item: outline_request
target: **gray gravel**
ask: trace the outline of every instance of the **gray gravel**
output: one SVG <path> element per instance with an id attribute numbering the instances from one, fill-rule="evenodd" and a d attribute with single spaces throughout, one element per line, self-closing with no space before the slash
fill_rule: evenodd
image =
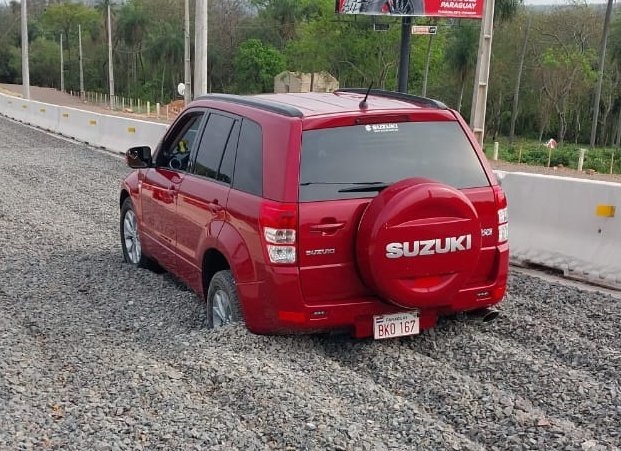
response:
<path id="1" fill-rule="evenodd" d="M 119 158 L 58 139 L 0 118 L 0 175 L 4 194 L 0 198 L 0 395 L 0 449 L 118 450 L 123 449 L 209 450 L 254 449 L 427 450 L 612 450 L 621 448 L 621 301 L 607 295 L 582 291 L 521 274 L 513 274 L 501 319 L 489 326 L 461 320 L 444 321 L 436 328 L 417 337 L 378 342 L 331 336 L 264 337 L 249 334 L 242 326 L 215 331 L 205 330 L 205 307 L 198 298 L 168 275 L 134 269 L 123 263 L 118 235 L 118 187 L 127 169 Z"/>

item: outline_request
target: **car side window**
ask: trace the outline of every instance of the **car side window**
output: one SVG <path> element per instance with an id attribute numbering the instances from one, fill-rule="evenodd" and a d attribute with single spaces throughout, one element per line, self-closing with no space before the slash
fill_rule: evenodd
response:
<path id="1" fill-rule="evenodd" d="M 227 183 L 231 183 L 232 169 L 225 166 L 230 166 L 225 157 L 225 150 L 227 154 L 234 153 L 237 141 L 237 137 L 234 132 L 236 128 L 236 120 L 230 117 L 214 113 L 210 113 L 198 150 L 194 167 L 194 173 L 201 176 L 207 177 Z"/>
<path id="2" fill-rule="evenodd" d="M 236 120 L 232 130 L 225 150 L 217 177 L 217 180 L 228 184 L 232 184 L 234 170 L 237 147 L 241 124 L 239 120 Z"/>
<path id="3" fill-rule="evenodd" d="M 260 125 L 253 121 L 248 119 L 244 119 L 241 126 L 235 166 L 235 171 L 233 185 L 235 189 L 259 196 L 263 195 L 263 156 L 262 131 Z"/>
<path id="4" fill-rule="evenodd" d="M 195 144 L 197 135 L 205 112 L 190 112 L 176 124 L 172 132 L 162 145 L 161 151 L 159 152 L 156 163 L 160 167 L 166 167 L 181 171 L 186 171 L 190 160 L 190 156 L 192 149 Z"/>

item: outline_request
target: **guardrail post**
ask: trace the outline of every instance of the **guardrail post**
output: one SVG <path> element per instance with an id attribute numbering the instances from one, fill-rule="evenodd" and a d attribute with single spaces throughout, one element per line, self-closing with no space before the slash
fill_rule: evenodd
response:
<path id="1" fill-rule="evenodd" d="M 579 154 L 578 167 L 577 169 L 580 173 L 583 169 L 584 159 L 586 151 L 586 149 L 582 148 L 580 149 L 579 150 Z"/>
<path id="2" fill-rule="evenodd" d="M 493 153 L 493 160 L 496 161 L 498 160 L 499 146 L 499 142 L 495 141 L 497 142 L 494 142 Z"/>

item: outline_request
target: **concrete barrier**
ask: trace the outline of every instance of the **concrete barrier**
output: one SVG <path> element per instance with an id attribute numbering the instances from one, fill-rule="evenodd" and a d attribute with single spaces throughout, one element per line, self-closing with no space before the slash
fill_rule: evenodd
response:
<path id="1" fill-rule="evenodd" d="M 121 149 L 123 152 L 130 147 L 138 145 L 148 145 L 154 150 L 163 136 L 167 128 L 165 124 L 158 123 L 112 116 L 106 116 L 101 125 L 101 134 L 99 141 L 101 146 L 110 149 Z"/>
<path id="2" fill-rule="evenodd" d="M 33 121 L 35 125 L 47 130 L 54 132 L 54 131 L 58 130 L 59 118 L 59 107 L 55 105 L 51 105 L 37 102 L 33 102 L 33 106 L 35 110 L 36 115 Z"/>
<path id="3" fill-rule="evenodd" d="M 508 198 L 511 255 L 514 263 L 526 265 L 538 265 L 562 271 L 565 276 L 619 289 L 621 288 L 621 184 L 617 183 L 524 173 L 496 171 L 497 175 Z"/>
<path id="4" fill-rule="evenodd" d="M 130 147 L 138 145 L 148 145 L 154 150 L 167 129 L 167 125 L 159 123 L 103 114 L 28 100 L 0 93 L 0 114 L 37 127 L 99 147 L 122 153 Z"/>

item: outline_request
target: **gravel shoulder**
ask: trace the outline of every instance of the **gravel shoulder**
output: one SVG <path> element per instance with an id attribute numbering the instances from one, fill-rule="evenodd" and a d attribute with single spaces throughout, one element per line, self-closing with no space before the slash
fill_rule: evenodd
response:
<path id="1" fill-rule="evenodd" d="M 0 118 L 0 173 L 6 193 L 0 197 L 0 260 L 3 276 L 0 285 L 0 449 L 127 450 L 532 450 L 617 450 L 621 448 L 621 304 L 617 298 L 595 291 L 584 291 L 520 273 L 513 273 L 500 320 L 488 325 L 462 320 L 443 320 L 437 328 L 415 337 L 378 342 L 339 336 L 257 336 L 238 326 L 216 331 L 207 330 L 204 303 L 169 275 L 131 268 L 123 262 L 118 233 L 118 188 L 128 170 L 121 159 Z"/>

